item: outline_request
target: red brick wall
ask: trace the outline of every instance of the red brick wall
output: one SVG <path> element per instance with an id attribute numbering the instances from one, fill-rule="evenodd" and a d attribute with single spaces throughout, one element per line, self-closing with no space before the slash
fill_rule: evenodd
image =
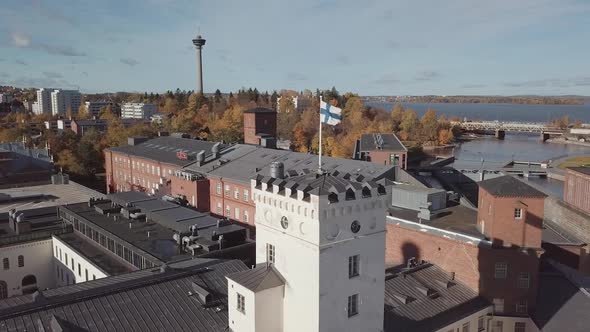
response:
<path id="1" fill-rule="evenodd" d="M 209 179 L 204 178 L 192 181 L 181 177 L 173 176 L 171 178 L 171 194 L 174 196 L 184 196 L 190 205 L 193 206 L 202 212 L 208 212 L 210 207 Z"/>
<path id="2" fill-rule="evenodd" d="M 369 151 L 370 161 L 377 164 L 384 165 L 391 165 L 391 154 L 399 154 L 399 162 L 402 169 L 407 169 L 407 151 L 393 151 L 375 150 L 373 151 Z"/>
<path id="3" fill-rule="evenodd" d="M 391 265 L 406 264 L 408 258 L 414 257 L 419 260 L 425 260 L 435 264 L 449 272 L 455 272 L 456 279 L 464 283 L 491 301 L 495 298 L 504 299 L 505 313 L 517 315 L 516 310 L 516 304 L 522 299 L 526 299 L 529 313 L 534 310 L 537 290 L 539 257 L 542 252 L 533 250 L 524 252 L 518 248 L 500 248 L 482 247 L 441 237 L 431 233 L 405 228 L 399 225 L 388 224 L 386 239 L 386 264 Z M 496 263 L 507 263 L 507 277 L 503 279 L 495 279 L 494 275 Z M 518 279 L 521 272 L 528 273 L 530 277 L 530 285 L 528 289 L 518 288 Z"/>
<path id="4" fill-rule="evenodd" d="M 544 198 L 523 198 L 495 197 L 482 188 L 479 188 L 478 227 L 486 236 L 499 245 L 508 246 L 513 245 L 530 248 L 541 248 L 542 225 L 544 214 Z M 516 208 L 522 209 L 522 215 L 521 219 L 516 219 L 514 214 Z"/>
<path id="5" fill-rule="evenodd" d="M 567 169 L 564 185 L 564 201 L 573 206 L 585 212 L 590 214 L 590 176 L 570 169 Z"/>
<path id="6" fill-rule="evenodd" d="M 251 198 L 251 193 L 250 186 L 240 183 L 225 180 L 218 178 L 210 178 L 209 182 L 210 186 L 210 209 L 211 213 L 222 216 L 226 216 L 230 219 L 251 225 L 254 225 L 254 221 L 255 205 Z M 229 187 L 229 194 L 226 194 L 226 187 Z M 244 199 L 245 191 L 247 192 L 247 200 Z M 218 192 L 218 186 L 222 189 Z M 237 207 L 239 211 L 235 211 Z M 236 212 L 240 213 L 236 216 Z"/>
<path id="7" fill-rule="evenodd" d="M 277 116 L 276 112 L 270 112 L 266 113 L 244 113 L 244 143 L 248 144 L 252 144 L 259 145 L 259 139 L 255 134 L 267 134 L 271 136 L 276 137 L 276 128 Z"/>

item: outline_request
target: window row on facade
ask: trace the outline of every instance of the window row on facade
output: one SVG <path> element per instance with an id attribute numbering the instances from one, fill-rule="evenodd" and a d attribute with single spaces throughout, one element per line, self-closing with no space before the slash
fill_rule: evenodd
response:
<path id="1" fill-rule="evenodd" d="M 244 189 L 240 190 L 240 187 L 234 185 L 233 192 L 231 187 L 229 184 L 225 184 L 224 188 L 223 189 L 223 195 L 228 198 L 232 198 L 235 200 L 242 200 L 245 202 L 249 202 L 250 198 L 249 197 L 249 189 Z M 218 195 L 222 195 L 222 189 L 223 185 L 221 181 L 216 182 L 216 194 Z"/>
<path id="2" fill-rule="evenodd" d="M 112 238 L 93 227 L 87 224 L 81 220 L 69 214 L 65 211 L 60 209 L 60 216 L 66 220 L 73 224 L 74 229 L 100 245 L 101 246 L 137 268 L 142 269 L 151 268 L 160 264 L 159 262 L 153 261 L 132 249 L 131 246 L 116 239 Z"/>
<path id="3" fill-rule="evenodd" d="M 2 257 L 2 262 L 3 270 L 10 270 L 10 264 L 11 266 L 10 259 L 7 257 L 3 258 Z M 24 267 L 24 257 L 23 255 L 19 255 L 17 258 L 17 266 L 20 268 Z"/>
<path id="4" fill-rule="evenodd" d="M 494 269 L 494 279 L 507 279 L 508 275 L 508 264 L 505 262 L 496 262 Z M 530 287 L 530 272 L 519 272 L 518 275 L 516 288 L 527 289 Z"/>

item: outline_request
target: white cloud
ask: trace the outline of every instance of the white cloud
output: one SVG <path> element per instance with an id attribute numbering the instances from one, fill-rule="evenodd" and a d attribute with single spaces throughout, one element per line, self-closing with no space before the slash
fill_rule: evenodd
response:
<path id="1" fill-rule="evenodd" d="M 20 48 L 29 47 L 31 44 L 31 37 L 21 32 L 13 32 L 11 35 L 13 45 Z"/>

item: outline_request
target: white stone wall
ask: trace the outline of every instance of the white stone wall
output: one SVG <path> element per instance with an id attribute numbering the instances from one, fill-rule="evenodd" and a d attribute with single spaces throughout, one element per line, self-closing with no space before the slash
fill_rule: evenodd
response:
<path id="1" fill-rule="evenodd" d="M 303 192 L 297 192 L 297 198 L 291 198 L 291 191 L 287 188 L 284 195 L 280 195 L 276 186 L 268 193 L 266 184 L 262 184 L 261 190 L 256 189 L 254 180 L 251 189 L 256 206 L 257 245 L 256 254 L 257 263 L 266 262 L 266 244 L 275 245 L 275 266 L 286 280 L 283 304 L 283 331 L 379 331 L 383 329 L 385 221 L 385 211 L 390 195 L 378 195 L 376 188 L 372 190 L 371 197 L 363 198 L 360 189 L 356 194 L 356 199 L 346 200 L 344 193 L 339 195 L 339 202 L 330 204 L 325 196 L 311 196 L 308 201 L 303 201 Z M 357 254 L 361 256 L 361 275 L 352 279 L 348 277 L 348 257 Z M 359 294 L 359 314 L 349 318 L 347 310 L 348 295 Z M 361 230 L 353 235 L 350 226 L 355 219 L 361 223 Z M 281 217 L 286 217 L 289 221 L 286 229 L 281 226 Z"/>
<path id="2" fill-rule="evenodd" d="M 36 277 L 37 284 L 37 288 L 42 290 L 48 288 L 52 288 L 56 286 L 55 274 L 52 256 L 52 239 L 30 242 L 0 248 L 0 280 L 7 283 L 7 297 L 22 295 L 22 281 L 25 276 L 32 275 Z M 18 255 L 22 255 L 24 259 L 24 267 L 18 267 Z M 9 258 L 9 270 L 4 270 L 3 264 L 4 258 Z"/>
<path id="3" fill-rule="evenodd" d="M 228 320 L 229 326 L 233 331 L 246 332 L 256 332 L 255 320 L 256 316 L 255 303 L 255 297 L 253 292 L 238 284 L 233 281 L 228 279 Z M 245 297 L 245 312 L 243 313 L 237 310 L 237 294 L 239 293 Z"/>
<path id="4" fill-rule="evenodd" d="M 52 272 L 55 277 L 57 287 L 103 278 L 109 276 L 108 274 L 96 265 L 63 242 L 58 238 L 54 236 L 53 239 L 53 243 L 52 254 L 55 267 Z"/>
<path id="5" fill-rule="evenodd" d="M 490 331 L 490 332 L 494 331 L 493 327 L 496 321 L 501 321 L 503 327 L 502 332 L 515 332 L 515 322 L 523 322 L 526 324 L 526 328 L 525 332 L 538 332 L 540 331 L 534 322 L 530 318 L 526 317 L 518 317 L 498 316 L 494 316 L 490 322 L 489 329 L 485 331 Z"/>
<path id="6" fill-rule="evenodd" d="M 493 312 L 493 307 L 492 305 L 479 311 L 469 316 L 468 316 L 438 330 L 436 332 L 462 331 L 463 326 L 465 323 L 469 323 L 469 331 L 478 331 L 478 323 L 479 317 L 483 317 L 483 323 L 484 331 L 492 331 L 488 327 L 491 321 Z"/>
<path id="7" fill-rule="evenodd" d="M 260 291 L 255 293 L 255 301 L 256 305 L 255 312 L 255 332 L 278 332 L 283 330 L 283 309 L 282 302 L 284 290 L 284 286 L 280 286 Z"/>

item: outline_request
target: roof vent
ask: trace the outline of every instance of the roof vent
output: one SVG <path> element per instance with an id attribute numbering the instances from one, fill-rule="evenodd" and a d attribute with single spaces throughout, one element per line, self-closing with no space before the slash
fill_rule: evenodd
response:
<path id="1" fill-rule="evenodd" d="M 192 286 L 193 294 L 196 295 L 203 306 L 208 306 L 212 304 L 213 302 L 213 296 L 209 291 L 195 283 L 196 282 L 192 282 Z"/>
<path id="2" fill-rule="evenodd" d="M 171 268 L 166 264 L 162 264 L 160 267 L 160 273 L 164 273 L 171 270 Z"/>
<path id="3" fill-rule="evenodd" d="M 220 144 L 222 143 L 218 142 L 214 144 L 211 149 L 213 159 L 215 159 L 219 158 L 220 152 L 219 154 Z"/>
<path id="4" fill-rule="evenodd" d="M 270 176 L 273 178 L 280 179 L 284 179 L 284 164 L 281 162 L 272 162 L 270 165 Z"/>

